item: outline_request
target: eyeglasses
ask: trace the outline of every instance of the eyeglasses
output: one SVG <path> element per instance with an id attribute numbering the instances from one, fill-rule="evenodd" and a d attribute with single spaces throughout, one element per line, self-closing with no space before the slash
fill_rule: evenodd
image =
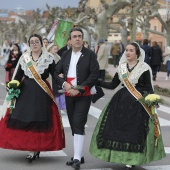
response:
<path id="1" fill-rule="evenodd" d="M 37 45 L 41 42 L 39 41 L 30 41 L 31 46 L 32 45 L 36 44 Z"/>

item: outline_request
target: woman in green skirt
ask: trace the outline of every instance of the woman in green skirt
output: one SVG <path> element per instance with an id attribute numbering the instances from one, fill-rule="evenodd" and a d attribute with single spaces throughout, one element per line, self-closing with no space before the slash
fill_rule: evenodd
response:
<path id="1" fill-rule="evenodd" d="M 117 163 L 126 164 L 125 169 L 132 169 L 135 165 L 139 165 L 146 164 L 152 161 L 160 160 L 166 156 L 165 153 L 161 134 L 160 130 L 159 121 L 155 122 L 156 114 L 154 115 L 150 112 L 150 108 L 144 105 L 138 101 L 139 97 L 143 95 L 146 92 L 150 94 L 153 93 L 152 75 L 150 67 L 144 62 L 145 53 L 136 42 L 127 45 L 126 49 L 119 63 L 119 66 L 115 75 L 112 82 L 106 82 L 98 81 L 97 85 L 109 89 L 114 89 L 114 94 L 110 101 L 103 110 L 96 126 L 91 140 L 90 149 L 90 153 L 95 157 L 104 161 Z"/>

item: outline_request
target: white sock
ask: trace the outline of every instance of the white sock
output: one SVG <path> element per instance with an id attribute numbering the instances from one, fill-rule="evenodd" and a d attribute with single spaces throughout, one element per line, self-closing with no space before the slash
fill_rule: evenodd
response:
<path id="1" fill-rule="evenodd" d="M 75 133 L 74 136 L 73 140 L 74 148 L 74 153 L 77 151 L 75 150 L 77 146 L 78 141 L 78 137 Z M 74 159 L 75 159 L 75 158 L 74 157 Z"/>
<path id="2" fill-rule="evenodd" d="M 75 141 L 74 146 L 74 159 L 79 159 L 77 160 L 81 161 L 81 158 L 83 154 L 84 139 L 84 135 L 82 135 L 74 134 L 75 138 L 74 143 Z"/>

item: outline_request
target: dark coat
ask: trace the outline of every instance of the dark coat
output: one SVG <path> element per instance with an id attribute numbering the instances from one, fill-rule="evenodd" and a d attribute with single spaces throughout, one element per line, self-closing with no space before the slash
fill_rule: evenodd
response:
<path id="1" fill-rule="evenodd" d="M 67 45 L 63 47 L 59 50 L 58 50 L 57 54 L 61 57 L 63 53 L 64 52 L 68 50 Z"/>
<path id="2" fill-rule="evenodd" d="M 96 83 L 98 78 L 99 70 L 99 65 L 97 61 L 97 57 L 95 53 L 91 50 L 84 47 L 83 47 L 81 51 L 82 53 L 77 63 L 76 69 L 77 71 L 77 85 L 82 86 L 88 86 L 90 90 Z M 54 77 L 59 85 L 62 86 L 63 84 L 67 79 L 67 74 L 68 72 L 71 59 L 72 49 L 68 49 L 65 53 L 64 52 L 61 59 L 56 66 L 55 71 L 55 75 Z M 64 78 L 60 78 L 58 75 L 61 73 L 64 74 Z"/>
<path id="3" fill-rule="evenodd" d="M 153 66 L 155 65 L 156 67 L 156 65 L 159 66 L 160 66 L 162 61 L 163 61 L 162 56 L 162 52 L 161 48 L 157 45 L 158 46 L 152 46 L 151 49 L 151 56 L 150 65 Z"/>
<path id="4" fill-rule="evenodd" d="M 151 48 L 148 44 L 144 44 L 140 47 L 145 51 L 145 60 L 144 60 L 149 66 L 150 64 L 151 52 Z"/>

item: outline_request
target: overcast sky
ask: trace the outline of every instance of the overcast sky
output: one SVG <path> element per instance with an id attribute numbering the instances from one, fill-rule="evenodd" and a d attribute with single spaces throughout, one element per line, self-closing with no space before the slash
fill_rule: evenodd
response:
<path id="1" fill-rule="evenodd" d="M 25 9 L 27 10 L 28 9 L 35 9 L 39 8 L 42 9 L 46 9 L 46 4 L 47 2 L 50 7 L 58 6 L 61 7 L 67 7 L 69 6 L 74 7 L 78 7 L 78 4 L 79 0 L 0 0 L 0 9 L 6 9 L 10 10 L 14 9 L 18 6 L 20 6 Z"/>

